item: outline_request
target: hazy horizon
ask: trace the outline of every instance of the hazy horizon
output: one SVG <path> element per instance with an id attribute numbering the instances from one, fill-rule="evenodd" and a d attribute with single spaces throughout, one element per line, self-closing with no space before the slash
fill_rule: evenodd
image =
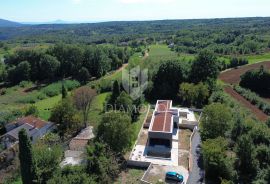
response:
<path id="1" fill-rule="evenodd" d="M 225 1 L 207 0 L 202 1 L 196 0 L 185 1 L 183 0 L 101 0 L 97 1 L 93 0 L 60 0 L 56 1 L 52 0 L 15 0 L 11 1 L 5 1 L 0 3 L 1 7 L 0 18 L 17 22 L 28 23 L 51 22 L 58 20 L 75 23 L 88 22 L 126 21 L 160 20 L 177 19 L 198 19 L 221 18 L 263 17 L 270 17 L 269 7 L 270 9 L 270 1 L 264 0 L 252 1 L 254 0 L 229 0 Z"/>

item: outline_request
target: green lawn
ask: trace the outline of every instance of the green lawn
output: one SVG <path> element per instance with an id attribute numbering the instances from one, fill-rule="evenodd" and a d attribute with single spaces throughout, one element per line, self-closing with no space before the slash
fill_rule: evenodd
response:
<path id="1" fill-rule="evenodd" d="M 111 94 L 109 93 L 104 93 L 97 95 L 94 99 L 91 105 L 91 107 L 89 115 L 89 119 L 90 125 L 95 126 L 93 127 L 97 127 L 97 126 L 101 120 L 102 116 L 100 115 L 103 114 L 104 110 L 104 106 L 106 101 L 106 98 Z"/>
<path id="2" fill-rule="evenodd" d="M 48 120 L 51 114 L 51 109 L 61 100 L 62 96 L 63 95 L 59 95 L 54 97 L 53 97 L 42 100 L 34 104 L 37 106 L 37 107 L 39 111 L 39 116 L 41 119 Z"/>
<path id="3" fill-rule="evenodd" d="M 270 61 L 270 53 L 263 53 L 265 54 L 254 55 L 250 55 L 246 57 L 248 59 L 249 63 L 249 64 L 258 63 L 256 62 Z"/>

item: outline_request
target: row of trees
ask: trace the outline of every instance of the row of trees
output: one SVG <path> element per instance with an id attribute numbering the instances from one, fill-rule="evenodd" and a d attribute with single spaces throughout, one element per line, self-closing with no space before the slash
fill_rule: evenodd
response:
<path id="1" fill-rule="evenodd" d="M 92 77 L 101 77 L 109 71 L 119 68 L 122 64 L 127 62 L 131 54 L 130 49 L 111 46 L 86 46 L 70 45 L 58 44 L 44 51 L 42 50 L 21 50 L 17 51 L 13 54 L 6 56 L 5 62 L 6 64 L 7 78 L 8 82 L 17 83 L 24 80 L 38 81 L 55 80 L 58 78 L 69 77 L 73 77 L 83 83 L 87 82 Z"/>
<path id="2" fill-rule="evenodd" d="M 224 60 L 221 61 L 221 67 L 220 65 L 221 70 L 225 70 L 231 68 L 235 68 L 239 66 L 242 66 L 248 64 L 248 60 L 246 58 L 242 58 L 234 57 L 230 59 L 229 63 L 228 63 Z"/>
<path id="3" fill-rule="evenodd" d="M 270 136 L 270 131 L 269 122 L 265 124 L 253 119 L 250 119 L 247 113 L 237 104 L 221 91 L 215 91 L 210 99 L 211 104 L 204 108 L 203 115 L 200 126 L 200 130 L 202 141 L 202 152 L 207 181 L 217 183 L 267 183 L 270 178 L 269 172 L 270 164 L 269 166 L 270 142 L 269 140 Z"/>
<path id="4" fill-rule="evenodd" d="M 234 90 L 246 99 L 263 111 L 265 114 L 270 115 L 270 103 L 263 99 L 255 93 L 247 89 L 243 88 L 239 86 L 234 86 Z"/>

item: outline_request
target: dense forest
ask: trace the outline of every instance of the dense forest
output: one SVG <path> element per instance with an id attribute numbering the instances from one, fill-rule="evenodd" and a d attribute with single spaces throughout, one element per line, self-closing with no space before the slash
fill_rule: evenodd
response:
<path id="1" fill-rule="evenodd" d="M 61 41 L 67 43 L 79 43 L 94 44 L 110 43 L 135 46 L 139 44 L 153 43 L 154 41 L 166 42 L 171 45 L 174 50 L 178 52 L 191 53 L 197 53 L 201 49 L 208 48 L 219 54 L 245 54 L 265 52 L 270 46 L 269 30 L 270 24 L 270 18 L 238 18 L 234 19 L 216 19 L 194 20 L 172 20 L 150 21 L 118 22 L 110 22 L 86 24 L 52 25 L 46 25 L 22 26 L 15 28 L 0 28 L 0 40 L 5 40 L 9 43 L 18 42 L 26 44 L 39 43 L 55 43 Z"/>
<path id="2" fill-rule="evenodd" d="M 12 54 L 6 56 L 6 72 L 2 72 L 1 79 L 16 84 L 22 81 L 28 81 L 30 80 L 34 82 L 55 81 L 55 80 L 67 77 L 72 77 L 83 83 L 85 83 L 92 77 L 98 78 L 110 71 L 119 68 L 123 63 L 127 63 L 132 52 L 127 48 L 120 48 L 112 46 L 84 46 L 70 45 L 58 44 L 44 51 L 38 50 L 19 50 Z"/>

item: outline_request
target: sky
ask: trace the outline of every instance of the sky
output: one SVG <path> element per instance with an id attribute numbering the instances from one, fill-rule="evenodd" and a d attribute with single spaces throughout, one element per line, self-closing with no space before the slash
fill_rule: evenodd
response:
<path id="1" fill-rule="evenodd" d="M 89 22 L 110 21 L 133 20 L 152 20 L 175 19 L 214 18 L 241 17 L 263 17 L 270 16 L 270 0 L 0 0 L 0 18 L 21 22 L 47 22 L 56 20 L 60 20 L 74 22 Z"/>

